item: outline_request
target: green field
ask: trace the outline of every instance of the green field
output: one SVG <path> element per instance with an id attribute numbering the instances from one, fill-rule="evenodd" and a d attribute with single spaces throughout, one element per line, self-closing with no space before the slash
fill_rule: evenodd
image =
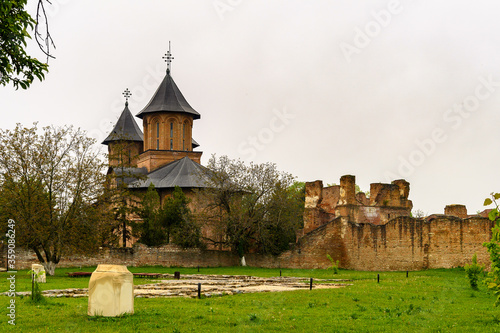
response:
<path id="1" fill-rule="evenodd" d="M 88 298 L 48 298 L 45 304 L 31 304 L 28 297 L 16 297 L 16 326 L 8 325 L 7 308 L 10 297 L 0 295 L 0 306 L 3 310 L 0 323 L 0 332 L 16 331 L 25 332 L 245 332 L 419 332 L 500 332 L 500 308 L 494 308 L 494 296 L 481 284 L 479 291 L 473 291 L 469 286 L 463 269 L 437 270 L 410 272 L 408 279 L 405 272 L 380 272 L 380 283 L 376 283 L 377 272 L 342 271 L 338 276 L 327 270 L 302 270 L 282 269 L 283 276 L 354 279 L 353 286 L 338 289 L 304 290 L 288 292 L 245 294 L 199 299 L 177 298 L 135 299 L 135 314 L 116 318 L 92 317 L 86 316 Z M 67 278 L 66 273 L 72 271 L 94 271 L 94 267 L 78 269 L 56 269 L 56 276 L 47 278 L 48 282 L 42 285 L 43 289 L 81 288 L 88 287 L 89 278 Z M 200 268 L 200 274 L 229 274 L 263 276 L 279 276 L 279 270 L 238 267 L 221 268 Z M 197 274 L 197 268 L 130 267 L 131 272 L 145 272 Z M 29 291 L 31 286 L 28 271 L 18 271 L 16 291 Z M 0 292 L 8 291 L 7 273 L 0 273 Z M 151 283 L 151 280 L 135 278 L 134 283 Z"/>

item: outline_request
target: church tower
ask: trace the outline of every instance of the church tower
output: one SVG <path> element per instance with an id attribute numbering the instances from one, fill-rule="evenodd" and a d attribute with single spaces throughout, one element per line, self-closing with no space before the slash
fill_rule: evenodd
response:
<path id="1" fill-rule="evenodd" d="M 166 75 L 160 85 L 147 105 L 136 115 L 143 120 L 144 138 L 143 152 L 140 156 L 138 161 L 137 168 L 146 167 L 149 172 L 169 163 L 183 158 L 188 157 L 195 162 L 200 163 L 202 152 L 196 152 L 192 150 L 199 145 L 192 138 L 192 133 L 193 121 L 201 118 L 200 114 L 191 107 L 175 83 L 171 75 L 170 64 L 173 58 L 169 50 L 163 58 L 167 61 L 167 68 Z"/>
<path id="2" fill-rule="evenodd" d="M 101 143 L 108 146 L 109 162 L 109 166 L 114 167 L 120 166 L 127 167 L 137 167 L 139 156 L 143 151 L 143 134 L 133 117 L 128 107 L 128 99 L 131 95 L 129 90 L 127 88 L 123 94 L 126 98 L 125 107 L 113 129 L 106 139 Z"/>

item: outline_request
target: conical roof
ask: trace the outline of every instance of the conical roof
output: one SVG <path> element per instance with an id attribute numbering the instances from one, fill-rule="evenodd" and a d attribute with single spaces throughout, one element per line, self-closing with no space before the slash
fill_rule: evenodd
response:
<path id="1" fill-rule="evenodd" d="M 116 141 L 136 141 L 143 142 L 143 134 L 136 122 L 128 107 L 128 102 L 126 102 L 125 107 L 113 129 L 106 139 L 101 143 L 107 145 L 111 142 Z"/>
<path id="2" fill-rule="evenodd" d="M 208 169 L 193 161 L 188 157 L 184 157 L 184 158 L 177 160 L 155 170 L 148 174 L 146 180 L 139 180 L 131 184 L 132 187 L 143 188 L 147 188 L 152 183 L 157 188 L 173 188 L 176 186 L 183 188 L 206 188 L 209 180 L 208 173 Z"/>
<path id="3" fill-rule="evenodd" d="M 200 114 L 191 107 L 182 94 L 168 71 L 167 74 L 156 91 L 152 98 L 144 109 L 136 115 L 142 119 L 146 113 L 166 112 L 187 113 L 193 116 L 193 119 L 200 119 Z"/>

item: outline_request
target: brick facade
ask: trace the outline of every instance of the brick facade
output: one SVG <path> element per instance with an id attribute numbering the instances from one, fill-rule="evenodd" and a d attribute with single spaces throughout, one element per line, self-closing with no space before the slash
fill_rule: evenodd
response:
<path id="1" fill-rule="evenodd" d="M 175 113 L 158 113 L 146 114 L 143 119 L 144 137 L 144 152 L 139 157 L 137 167 L 146 167 L 149 172 L 169 163 L 187 156 L 199 164 L 202 152 L 192 152 L 192 138 L 193 116 L 189 114 Z"/>

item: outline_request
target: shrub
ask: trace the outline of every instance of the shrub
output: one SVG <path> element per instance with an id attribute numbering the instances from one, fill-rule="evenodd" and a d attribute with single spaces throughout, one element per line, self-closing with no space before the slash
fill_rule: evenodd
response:
<path id="1" fill-rule="evenodd" d="M 472 258 L 472 264 L 466 264 L 465 267 L 466 274 L 472 289 L 477 290 L 478 288 L 478 282 L 480 274 L 482 274 L 484 270 L 484 265 L 479 265 L 477 262 L 477 256 L 475 253 Z"/>
<path id="2" fill-rule="evenodd" d="M 331 270 L 333 270 L 334 275 L 339 273 L 339 260 L 335 261 L 333 259 L 329 254 L 327 254 L 327 258 L 330 260 L 331 264 L 331 266 L 326 269 Z"/>
<path id="3" fill-rule="evenodd" d="M 43 297 L 42 291 L 37 280 L 41 272 L 37 273 L 31 270 L 27 273 L 31 274 L 32 282 L 31 302 L 36 303 L 43 303 L 46 301 L 44 295 Z"/>
<path id="4" fill-rule="evenodd" d="M 482 244 L 487 248 L 490 255 L 491 267 L 486 279 L 485 282 L 488 288 L 493 292 L 497 299 L 496 298 L 495 306 L 500 305 L 500 219 L 499 208 L 497 202 L 500 198 L 500 193 L 491 193 L 492 199 L 487 198 L 484 203 L 484 207 L 494 203 L 496 207 L 489 212 L 489 219 L 494 222 L 494 226 L 492 229 L 492 237 L 490 241 Z"/>

